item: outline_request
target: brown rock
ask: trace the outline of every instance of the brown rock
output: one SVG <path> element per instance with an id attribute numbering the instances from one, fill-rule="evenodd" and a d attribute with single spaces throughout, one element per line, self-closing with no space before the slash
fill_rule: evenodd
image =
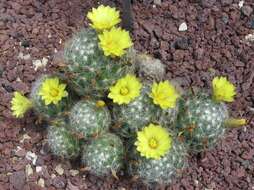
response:
<path id="1" fill-rule="evenodd" d="M 25 173 L 24 171 L 17 171 L 19 172 L 15 172 L 11 175 L 9 181 L 10 179 L 10 185 L 14 187 L 15 189 L 19 190 L 23 190 L 25 183 L 25 178 L 26 180 Z"/>
<path id="2" fill-rule="evenodd" d="M 253 10 L 250 6 L 246 5 L 244 6 L 243 6 L 241 10 L 242 10 L 242 13 L 246 16 L 250 16 L 252 14 Z"/>
<path id="3" fill-rule="evenodd" d="M 54 186 L 59 189 L 61 188 L 65 188 L 66 184 L 66 179 L 63 177 L 58 176 L 52 179 L 52 181 L 53 186 Z"/>

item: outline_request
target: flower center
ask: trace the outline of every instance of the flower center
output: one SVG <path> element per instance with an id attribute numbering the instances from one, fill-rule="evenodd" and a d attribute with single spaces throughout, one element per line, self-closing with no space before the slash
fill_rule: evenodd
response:
<path id="1" fill-rule="evenodd" d="M 124 96 L 128 94 L 129 93 L 129 89 L 126 87 L 122 87 L 120 90 L 120 94 Z"/>
<path id="2" fill-rule="evenodd" d="M 50 92 L 50 95 L 53 97 L 57 97 L 59 93 L 59 90 L 54 88 L 52 88 Z"/>
<path id="3" fill-rule="evenodd" d="M 155 149 L 158 147 L 158 141 L 154 138 L 150 138 L 149 140 L 149 144 L 150 148 Z"/>

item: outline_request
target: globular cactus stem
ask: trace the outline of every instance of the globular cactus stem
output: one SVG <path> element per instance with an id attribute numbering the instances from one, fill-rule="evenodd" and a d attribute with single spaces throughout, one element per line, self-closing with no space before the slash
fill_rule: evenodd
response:
<path id="1" fill-rule="evenodd" d="M 111 123 L 111 116 L 109 111 L 104 102 L 100 100 L 99 101 L 93 100 L 82 100 L 78 102 L 77 102 L 71 110 L 69 115 L 70 117 L 70 128 L 73 132 L 78 133 L 84 137 L 85 138 L 91 138 L 99 135 L 99 134 L 107 132 Z"/>
<path id="2" fill-rule="evenodd" d="M 49 125 L 47 138 L 50 149 L 54 155 L 64 158 L 69 159 L 74 159 L 79 156 L 80 151 L 80 147 L 79 140 L 66 128 L 66 124 L 58 124 L 56 125 L 51 125 L 50 127 Z"/>
<path id="3" fill-rule="evenodd" d="M 89 144 L 85 145 L 84 144 L 82 155 L 82 163 L 91 170 L 90 171 L 90 172 L 98 176 L 107 176 L 111 174 L 115 175 L 123 166 L 124 152 L 124 147 L 122 142 L 119 137 L 113 134 L 109 133 L 105 133 L 97 138 L 91 140 Z"/>

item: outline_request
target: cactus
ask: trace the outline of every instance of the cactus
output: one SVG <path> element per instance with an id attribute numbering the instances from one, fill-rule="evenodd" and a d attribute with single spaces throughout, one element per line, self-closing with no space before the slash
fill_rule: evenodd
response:
<path id="1" fill-rule="evenodd" d="M 75 132 L 81 134 L 83 137 L 88 138 L 96 136 L 101 133 L 107 131 L 111 123 L 111 116 L 108 109 L 103 105 L 99 105 L 100 101 L 97 102 L 93 100 L 82 100 L 75 104 L 75 106 L 71 109 L 70 114 L 70 129 Z"/>
<path id="2" fill-rule="evenodd" d="M 57 104 L 52 104 L 46 105 L 39 94 L 39 92 L 43 83 L 46 79 L 52 78 L 54 76 L 47 75 L 43 75 L 40 77 L 33 83 L 31 91 L 30 97 L 33 103 L 33 107 L 35 111 L 36 111 L 38 115 L 43 117 L 44 119 L 49 120 L 53 118 L 57 117 L 63 114 L 64 111 L 68 109 L 68 108 L 72 103 L 70 96 L 64 98 Z"/>
<path id="3" fill-rule="evenodd" d="M 72 159 L 76 158 L 79 154 L 80 150 L 79 140 L 74 136 L 70 133 L 70 131 L 65 128 L 65 125 L 55 126 L 57 125 L 50 125 L 48 129 L 48 134 L 47 136 L 48 142 L 50 149 L 54 155 L 58 156 L 63 158 Z"/>
<path id="4" fill-rule="evenodd" d="M 138 97 L 133 101 L 128 104 L 119 106 L 120 105 L 114 105 L 113 111 L 114 119 L 114 120 L 116 124 L 114 128 L 120 135 L 127 137 L 131 136 L 134 133 L 149 123 L 153 120 L 155 120 L 158 110 L 157 106 L 155 106 L 152 102 L 152 101 L 148 95 L 149 91 L 149 87 L 143 87 L 141 91 L 141 93 L 139 97 Z"/>
<path id="5" fill-rule="evenodd" d="M 139 178 L 145 183 L 150 185 L 156 183 L 163 184 L 167 184 L 171 183 L 172 179 L 180 173 L 178 172 L 186 167 L 186 160 L 187 150 L 183 143 L 179 142 L 178 140 L 174 140 L 170 149 L 164 156 L 159 159 L 148 159 L 139 155 L 135 148 L 131 151 L 129 160 L 128 171 L 130 175 Z"/>
<path id="6" fill-rule="evenodd" d="M 98 46 L 98 42 L 97 35 L 95 31 L 90 29 L 84 29 L 76 35 L 73 38 L 66 46 L 64 55 L 67 63 L 67 66 L 65 71 L 70 83 L 72 87 L 78 94 L 82 96 L 85 94 L 101 97 L 103 97 L 108 89 L 115 81 L 123 76 L 127 73 L 132 72 L 132 68 L 131 64 L 125 64 L 129 58 L 127 57 L 121 61 L 121 59 L 114 59 L 104 56 L 103 52 Z"/>
<path id="7" fill-rule="evenodd" d="M 112 129 L 120 135 L 127 138 L 131 137 L 139 130 L 150 123 L 156 123 L 160 124 L 164 126 L 168 126 L 172 124 L 176 120 L 178 108 L 162 110 L 159 106 L 153 104 L 152 100 L 149 96 L 150 90 L 149 86 L 145 85 L 142 89 L 139 97 L 130 103 L 126 105 L 114 105 L 113 110 L 113 115 L 115 124 Z"/>
<path id="8" fill-rule="evenodd" d="M 85 166 L 89 168 L 91 172 L 92 173 L 98 176 L 105 176 L 111 173 L 115 174 L 123 167 L 124 149 L 123 144 L 119 137 L 113 134 L 109 133 L 106 133 L 101 136 L 95 139 L 91 140 L 90 144 L 84 146 L 83 152 L 82 155 L 82 162 Z"/>
<path id="9" fill-rule="evenodd" d="M 166 73 L 166 70 L 165 65 L 162 64 L 160 60 L 156 59 L 153 58 L 145 54 L 140 54 L 136 56 L 137 69 L 138 75 L 143 81 L 147 83 L 156 82 L 162 81 L 165 77 Z"/>
<path id="10" fill-rule="evenodd" d="M 206 148 L 209 148 L 216 144 L 219 138 L 223 136 L 225 131 L 224 122 L 229 118 L 229 114 L 227 109 L 226 104 L 213 101 L 208 95 L 204 94 L 199 94 L 199 95 L 191 97 L 186 101 L 181 103 L 182 112 L 179 114 L 179 118 L 176 126 L 180 133 L 184 138 L 190 145 L 190 148 L 194 151 L 200 151 Z"/>

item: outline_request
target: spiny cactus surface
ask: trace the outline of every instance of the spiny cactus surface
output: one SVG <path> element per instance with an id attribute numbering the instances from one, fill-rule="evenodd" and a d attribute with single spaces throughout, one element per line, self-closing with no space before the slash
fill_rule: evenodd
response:
<path id="1" fill-rule="evenodd" d="M 224 122 L 229 118 L 229 114 L 226 105 L 223 103 L 214 102 L 208 95 L 204 94 L 199 95 L 194 97 L 189 98 L 186 102 L 182 103 L 182 111 L 179 115 L 179 119 L 177 127 L 181 135 L 183 135 L 184 139 L 190 144 L 190 148 L 194 151 L 200 151 L 206 148 L 209 148 L 216 144 L 219 138 L 223 136 L 225 131 Z"/>
<path id="2" fill-rule="evenodd" d="M 76 35 L 67 44 L 65 48 L 65 57 L 67 66 L 66 75 L 69 80 L 69 82 L 75 91 L 80 95 L 86 94 L 100 97 L 104 96 L 109 87 L 115 83 L 117 79 L 121 78 L 123 76 L 127 73 L 133 71 L 131 64 L 124 64 L 128 62 L 127 57 L 122 61 L 118 59 L 114 59 L 104 56 L 103 52 L 98 46 L 98 42 L 97 35 L 95 31 L 90 29 L 84 29 Z"/>
<path id="3" fill-rule="evenodd" d="M 50 149 L 54 155 L 68 159 L 72 159 L 77 157 L 79 155 L 80 151 L 80 149 L 79 140 L 70 133 L 71 132 L 64 127 L 66 126 L 57 126 L 51 125 L 53 126 L 50 126 L 49 125 L 47 138 Z"/>
<path id="4" fill-rule="evenodd" d="M 146 85 L 142 88 L 140 96 L 128 104 L 119 106 L 120 105 L 114 105 L 113 109 L 113 113 L 115 125 L 114 124 L 113 129 L 119 134 L 124 137 L 133 137 L 137 131 L 141 129 L 150 123 L 155 123 L 159 124 L 163 126 L 170 127 L 176 120 L 177 115 L 178 111 L 178 107 L 174 108 L 170 108 L 163 110 L 158 106 L 153 103 L 151 97 L 149 97 L 150 90 L 150 86 Z"/>
<path id="5" fill-rule="evenodd" d="M 63 110 L 64 112 L 72 103 L 72 101 L 70 97 L 69 96 L 65 98 L 64 98 L 56 104 L 52 104 L 46 105 L 39 94 L 40 88 L 41 90 L 42 85 L 45 80 L 53 77 L 54 76 L 47 75 L 43 75 L 35 81 L 32 86 L 30 97 L 32 101 L 34 106 L 33 105 L 34 110 L 38 113 L 38 115 L 43 117 L 44 118 L 49 120 L 59 116 L 63 114 Z"/>
<path id="6" fill-rule="evenodd" d="M 156 119 L 159 109 L 156 105 L 153 104 L 151 99 L 148 94 L 149 92 L 149 87 L 143 87 L 140 96 L 128 104 L 119 106 L 120 105 L 114 105 L 113 111 L 114 115 L 114 120 L 116 124 L 114 128 L 119 134 L 125 137 L 127 137 L 131 136 L 138 130 L 142 128 L 151 122 Z"/>
<path id="7" fill-rule="evenodd" d="M 122 167 L 123 166 L 124 150 L 123 144 L 119 137 L 113 134 L 109 133 L 106 133 L 101 136 L 95 139 L 92 139 L 90 144 L 84 146 L 84 147 L 82 155 L 82 162 L 85 166 L 89 168 L 91 172 L 92 173 L 98 176 L 102 176 L 109 175 L 113 172 L 113 173 L 117 173 Z"/>
<path id="8" fill-rule="evenodd" d="M 107 131 L 111 123 L 111 116 L 109 111 L 106 106 L 101 107 L 96 104 L 97 102 L 93 100 L 83 100 L 76 103 L 76 105 L 71 109 L 70 114 L 70 126 L 71 130 L 82 135 L 83 137 L 88 138 L 96 136 L 99 134 Z"/>
<path id="9" fill-rule="evenodd" d="M 179 172 L 180 171 L 186 167 L 186 160 L 187 150 L 183 143 L 179 142 L 180 141 L 175 140 L 172 145 L 171 148 L 166 155 L 165 155 L 159 159 L 148 159 L 144 157 L 141 157 L 139 153 L 135 150 L 133 152 L 135 153 L 131 154 L 130 153 L 131 157 L 129 162 L 129 166 L 128 170 L 131 176 L 135 176 L 141 179 L 144 183 L 149 184 L 157 183 L 162 184 L 169 184 L 175 176 L 177 176 Z"/>

